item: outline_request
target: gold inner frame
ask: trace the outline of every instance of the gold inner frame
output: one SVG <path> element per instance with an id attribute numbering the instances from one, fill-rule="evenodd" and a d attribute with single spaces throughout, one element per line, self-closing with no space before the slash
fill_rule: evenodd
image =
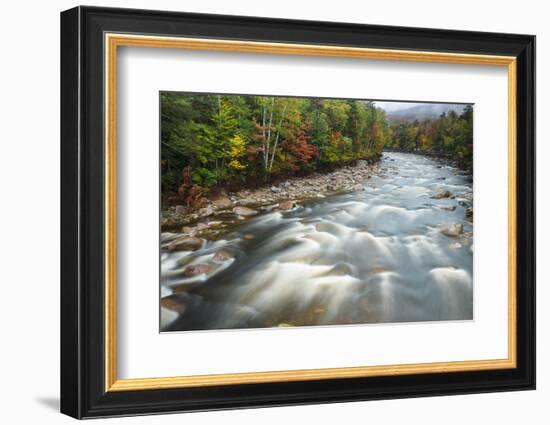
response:
<path id="1" fill-rule="evenodd" d="M 105 391 L 124 391 L 279 382 L 380 376 L 491 370 L 515 368 L 517 363 L 516 354 L 516 261 L 517 245 L 516 222 L 516 151 L 517 147 L 516 132 L 516 57 L 503 56 L 346 47 L 319 45 L 293 44 L 152 36 L 105 33 L 105 45 L 105 221 Z M 508 76 L 508 356 L 504 359 L 443 362 L 353 367 L 295 370 L 185 376 L 117 379 L 116 273 L 117 258 L 116 225 L 116 166 L 117 48 L 120 46 L 240 52 L 272 54 L 316 56 L 400 61 L 502 66 L 507 68 Z"/>

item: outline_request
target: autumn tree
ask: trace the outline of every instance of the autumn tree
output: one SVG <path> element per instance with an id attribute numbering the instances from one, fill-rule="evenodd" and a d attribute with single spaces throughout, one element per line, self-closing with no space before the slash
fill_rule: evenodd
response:
<path id="1" fill-rule="evenodd" d="M 356 100 L 280 97 L 266 96 L 205 95 L 162 92 L 161 97 L 161 148 L 162 192 L 175 192 L 182 183 L 182 170 L 186 169 L 186 174 L 193 184 L 206 188 L 227 185 L 237 178 L 240 183 L 264 181 L 281 176 L 320 170 L 379 155 L 385 144 L 391 144 L 391 130 L 384 113 L 371 102 Z M 466 129 L 455 126 L 454 137 Z"/>

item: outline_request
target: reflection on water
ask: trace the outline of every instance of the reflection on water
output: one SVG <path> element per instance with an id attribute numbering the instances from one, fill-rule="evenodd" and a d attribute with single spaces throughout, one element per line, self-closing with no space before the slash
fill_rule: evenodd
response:
<path id="1" fill-rule="evenodd" d="M 303 204 L 292 211 L 267 213 L 248 220 L 218 241 L 207 241 L 198 251 L 169 253 L 164 247 L 161 253 L 161 330 L 188 330 L 375 323 L 472 319 L 473 303 L 472 292 L 472 225 L 466 218 L 466 209 L 472 205 L 471 178 L 426 157 L 409 154 L 385 153 L 379 174 L 364 182 L 364 190 L 325 198 Z M 441 230 L 450 224 L 464 228 L 457 236 Z M 446 190 L 455 196 L 434 200 L 434 195 Z"/>

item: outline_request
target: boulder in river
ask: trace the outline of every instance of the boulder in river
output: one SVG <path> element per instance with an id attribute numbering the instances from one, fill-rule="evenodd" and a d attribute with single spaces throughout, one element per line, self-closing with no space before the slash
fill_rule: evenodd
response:
<path id="1" fill-rule="evenodd" d="M 202 274 L 207 274 L 211 273 L 214 269 L 213 265 L 207 264 L 198 264 L 194 265 L 190 265 L 186 267 L 183 273 L 184 275 L 189 277 L 194 276 L 196 276 Z"/>
<path id="2" fill-rule="evenodd" d="M 474 208 L 470 207 L 466 209 L 466 218 L 470 220 L 471 221 L 473 217 L 473 209 Z"/>
<path id="3" fill-rule="evenodd" d="M 296 207 L 296 203 L 294 201 L 290 200 L 286 201 L 284 201 L 279 203 L 279 209 L 286 211 L 286 210 L 290 210 Z"/>
<path id="4" fill-rule="evenodd" d="M 246 217 L 255 215 L 258 213 L 257 211 L 247 207 L 242 206 L 238 206 L 234 208 L 233 207 L 233 212 L 238 215 L 241 216 Z"/>
<path id="5" fill-rule="evenodd" d="M 451 223 L 449 224 L 443 225 L 440 230 L 444 235 L 454 237 L 458 236 L 463 233 L 464 228 L 462 223 Z"/>
<path id="6" fill-rule="evenodd" d="M 177 233 L 167 232 L 162 232 L 161 235 L 161 242 L 164 243 L 170 242 L 175 240 L 179 238 L 181 235 Z"/>
<path id="7" fill-rule="evenodd" d="M 233 257 L 232 253 L 225 249 L 220 249 L 222 250 L 217 251 L 213 258 L 213 260 L 217 262 L 221 262 L 229 260 L 233 258 Z"/>
<path id="8" fill-rule="evenodd" d="M 455 198 L 454 197 L 454 196 L 451 192 L 447 190 L 442 190 L 444 191 L 440 191 L 431 197 L 433 199 Z"/>
<path id="9" fill-rule="evenodd" d="M 195 251 L 201 248 L 203 243 L 202 239 L 194 237 L 189 237 L 185 236 L 175 240 L 168 246 L 168 251 Z"/>
<path id="10" fill-rule="evenodd" d="M 181 314 L 185 311 L 185 304 L 177 297 L 172 296 L 168 296 L 163 298 L 162 298 L 160 302 L 161 306 L 167 309 L 175 312 Z"/>

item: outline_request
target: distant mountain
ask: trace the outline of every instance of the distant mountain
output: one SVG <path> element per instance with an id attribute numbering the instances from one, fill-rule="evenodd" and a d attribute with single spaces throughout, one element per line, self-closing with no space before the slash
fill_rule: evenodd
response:
<path id="1" fill-rule="evenodd" d="M 425 104 L 412 106 L 409 108 L 393 111 L 387 113 L 387 118 L 392 121 L 404 121 L 421 120 L 439 117 L 442 113 L 446 113 L 452 110 L 458 114 L 462 113 L 465 105 L 455 104 L 430 104 Z"/>

